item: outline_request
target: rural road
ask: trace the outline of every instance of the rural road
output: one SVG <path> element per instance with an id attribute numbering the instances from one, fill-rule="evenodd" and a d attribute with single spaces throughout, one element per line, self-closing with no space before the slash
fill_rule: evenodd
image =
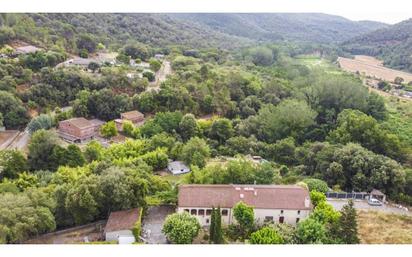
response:
<path id="1" fill-rule="evenodd" d="M 367 203 L 367 201 L 363 200 L 356 200 L 355 202 L 354 200 L 354 205 L 355 209 L 360 210 L 372 211 L 376 211 L 394 214 L 401 214 L 405 215 L 412 216 L 412 212 L 411 211 L 407 211 L 387 204 L 383 204 L 382 206 L 372 206 Z M 333 206 L 336 210 L 341 210 L 345 204 L 347 204 L 348 200 L 342 199 L 327 199 L 327 202 Z"/>
<path id="2" fill-rule="evenodd" d="M 27 129 L 22 132 L 20 132 L 16 138 L 11 142 L 7 148 L 8 149 L 15 149 L 19 150 L 24 151 L 30 139 L 30 134 Z"/>
<path id="3" fill-rule="evenodd" d="M 156 79 L 154 82 L 150 83 L 146 91 L 156 91 L 156 92 L 160 90 L 160 84 L 164 81 L 165 81 L 168 75 L 172 73 L 171 65 L 170 61 L 165 60 L 161 68 L 157 73 L 156 71 Z"/>

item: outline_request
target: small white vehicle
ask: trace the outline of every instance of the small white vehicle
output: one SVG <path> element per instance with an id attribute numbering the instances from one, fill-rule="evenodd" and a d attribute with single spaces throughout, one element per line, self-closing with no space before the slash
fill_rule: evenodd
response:
<path id="1" fill-rule="evenodd" d="M 373 198 L 369 198 L 371 199 L 368 199 L 368 204 L 372 206 L 382 206 L 382 202 L 377 199 Z"/>

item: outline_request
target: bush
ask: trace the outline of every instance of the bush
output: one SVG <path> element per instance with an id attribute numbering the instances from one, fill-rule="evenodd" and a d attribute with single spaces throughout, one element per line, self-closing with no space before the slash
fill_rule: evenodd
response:
<path id="1" fill-rule="evenodd" d="M 310 191 L 315 191 L 324 193 L 328 192 L 329 189 L 327 184 L 325 181 L 318 179 L 309 178 L 309 179 L 302 180 L 307 184 Z"/>
<path id="2" fill-rule="evenodd" d="M 118 135 L 118 133 L 114 121 L 110 121 L 105 124 L 101 126 L 100 131 L 101 135 L 106 138 L 110 138 L 114 136 Z"/>
<path id="3" fill-rule="evenodd" d="M 253 244 L 281 244 L 284 242 L 282 238 L 275 229 L 269 227 L 265 227 L 251 234 L 250 239 L 250 243 Z"/>
<path id="4" fill-rule="evenodd" d="M 155 74 L 153 72 L 149 71 L 146 71 L 142 73 L 143 77 L 147 78 L 149 82 L 151 82 L 155 81 Z"/>
<path id="5" fill-rule="evenodd" d="M 172 214 L 167 217 L 163 226 L 162 232 L 166 235 L 167 239 L 173 243 L 180 244 L 189 244 L 193 242 L 193 240 L 198 234 L 201 227 L 197 218 L 185 212 L 183 213 L 176 213 Z"/>
<path id="6" fill-rule="evenodd" d="M 310 192 L 310 198 L 313 205 L 315 208 L 319 203 L 323 202 L 326 202 L 326 197 L 324 193 L 319 192 L 315 190 L 314 190 Z"/>

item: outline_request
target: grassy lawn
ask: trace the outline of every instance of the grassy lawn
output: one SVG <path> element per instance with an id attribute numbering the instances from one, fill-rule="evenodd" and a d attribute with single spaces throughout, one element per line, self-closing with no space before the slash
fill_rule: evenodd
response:
<path id="1" fill-rule="evenodd" d="M 412 145 L 412 101 L 404 100 L 399 100 L 395 97 L 386 98 L 386 106 L 390 114 L 389 114 L 387 122 L 385 122 L 385 126 L 387 127 L 400 137 L 404 141 L 411 145 Z"/>
<path id="2" fill-rule="evenodd" d="M 366 244 L 412 244 L 412 217 L 403 215 L 388 214 L 380 212 L 364 211 L 360 211 L 358 218 L 358 231 L 361 243 Z"/>

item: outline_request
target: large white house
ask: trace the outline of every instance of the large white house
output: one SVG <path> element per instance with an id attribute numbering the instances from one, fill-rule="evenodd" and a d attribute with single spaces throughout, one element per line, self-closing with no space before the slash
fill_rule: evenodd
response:
<path id="1" fill-rule="evenodd" d="M 221 207 L 222 222 L 226 224 L 231 224 L 235 221 L 233 215 L 233 208 L 237 203 L 241 201 L 250 206 L 254 206 L 255 219 L 259 222 L 271 221 L 279 223 L 285 223 L 295 225 L 300 221 L 308 217 L 311 211 L 312 207 L 308 190 L 299 186 L 283 185 L 181 185 L 179 188 L 178 201 L 178 212 L 187 212 L 197 217 L 201 225 L 206 226 L 210 225 L 212 208 Z"/>

